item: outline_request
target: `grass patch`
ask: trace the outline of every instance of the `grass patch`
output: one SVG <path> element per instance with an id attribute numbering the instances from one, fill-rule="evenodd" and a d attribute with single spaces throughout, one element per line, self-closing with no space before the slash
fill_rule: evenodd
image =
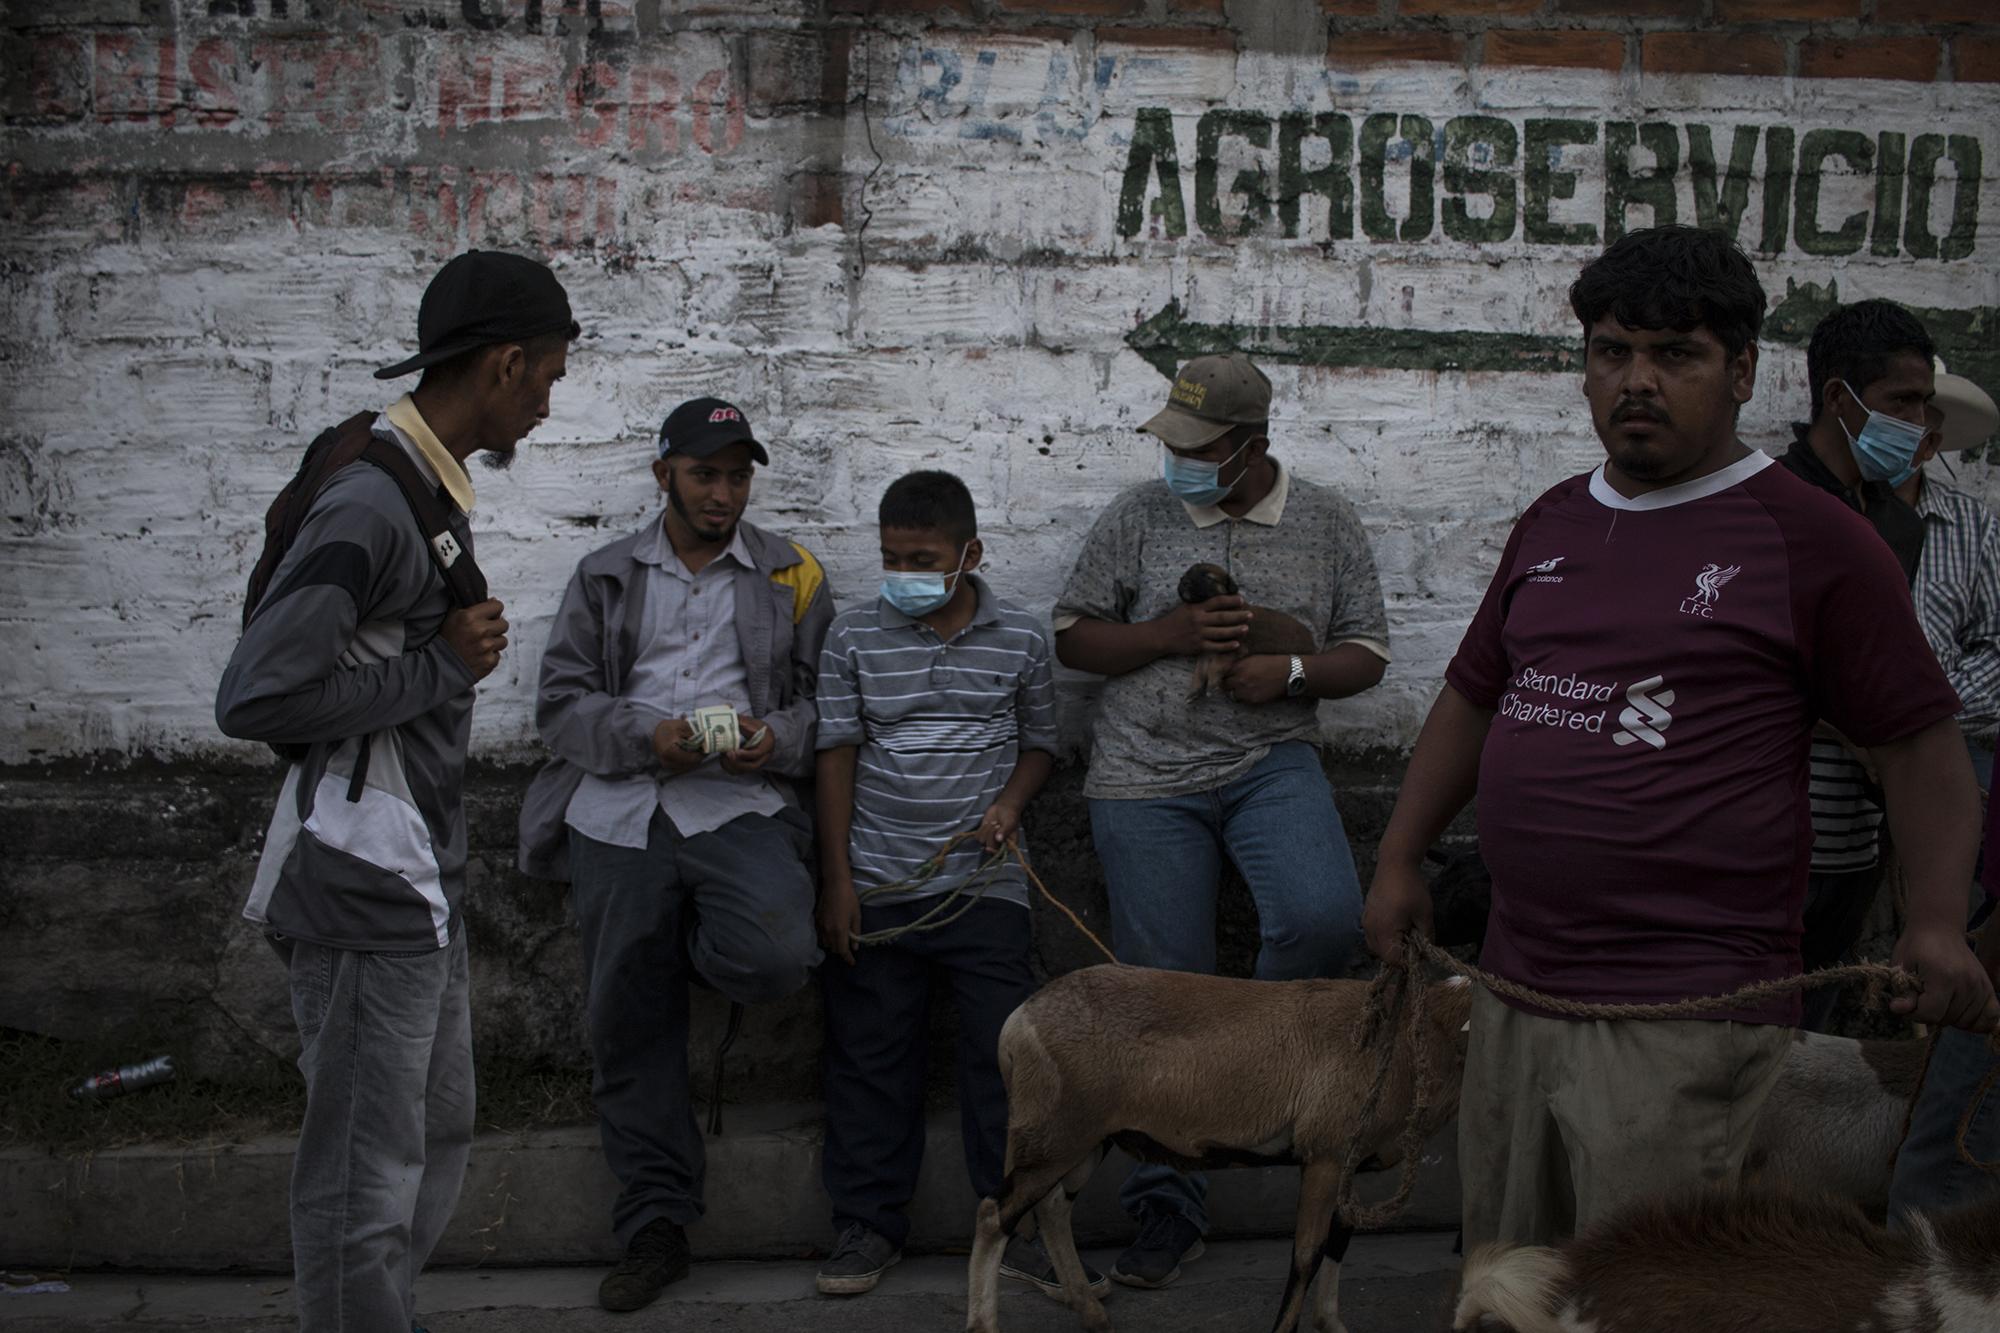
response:
<path id="1" fill-rule="evenodd" d="M 102 1101 L 76 1101 L 68 1089 L 92 1074 L 156 1054 L 174 1054 L 178 1070 L 193 1068 L 170 1034 L 130 1034 L 115 1041 L 64 1041 L 11 1029 L 0 1029 L 0 1148 L 34 1147 L 69 1157 L 143 1144 L 191 1146 L 296 1132 L 305 1108 L 305 1086 L 295 1070 L 277 1060 L 253 1078 L 223 1082 L 188 1076 Z M 478 1065 L 478 1125 L 481 1132 L 519 1132 L 595 1122 L 588 1070 L 522 1066 L 494 1061 Z"/>

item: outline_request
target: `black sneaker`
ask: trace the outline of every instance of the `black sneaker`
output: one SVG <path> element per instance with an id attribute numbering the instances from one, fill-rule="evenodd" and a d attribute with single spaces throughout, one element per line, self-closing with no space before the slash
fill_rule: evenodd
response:
<path id="1" fill-rule="evenodd" d="M 902 1251 L 885 1237 L 858 1223 L 853 1223 L 843 1230 L 827 1260 L 821 1265 L 816 1278 L 816 1289 L 823 1295 L 858 1295 L 872 1290 L 889 1267 L 900 1261 Z"/>
<path id="2" fill-rule="evenodd" d="M 1111 1279 L 1128 1286 L 1151 1289 L 1167 1286 L 1179 1277 L 1181 1264 L 1199 1258 L 1204 1249 L 1201 1232 L 1181 1214 L 1166 1212 L 1151 1212 L 1143 1220 L 1139 1235 L 1132 1245 L 1120 1255 L 1109 1275 Z"/>
<path id="3" fill-rule="evenodd" d="M 598 1295 L 600 1306 L 607 1311 L 625 1312 L 639 1309 L 655 1300 L 665 1287 L 686 1277 L 690 1267 L 690 1252 L 684 1228 L 662 1217 L 650 1223 L 633 1238 L 624 1257 L 601 1282 Z"/>
<path id="4" fill-rule="evenodd" d="M 1030 1284 L 1049 1296 L 1059 1299 L 1063 1298 L 1063 1284 L 1039 1239 L 1016 1236 L 1008 1239 L 999 1270 L 1001 1276 Z M 1101 1296 L 1110 1288 L 1108 1279 L 1085 1264 L 1084 1271 L 1087 1285 L 1093 1295 Z"/>

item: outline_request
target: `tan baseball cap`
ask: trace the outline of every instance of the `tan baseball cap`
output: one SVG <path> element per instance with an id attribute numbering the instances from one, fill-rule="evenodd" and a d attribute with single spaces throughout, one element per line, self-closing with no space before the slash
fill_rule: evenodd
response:
<path id="1" fill-rule="evenodd" d="M 1970 380 L 1947 372 L 1942 359 L 1934 359 L 1935 377 L 1935 394 L 1931 405 L 1942 413 L 1942 438 L 1939 448 L 1945 451 L 1963 450 L 1982 444 L 2000 428 L 2000 411 L 1992 397 Z"/>
<path id="2" fill-rule="evenodd" d="M 1197 357 L 1186 364 L 1175 378 L 1167 406 L 1140 427 L 1174 449 L 1194 449 L 1206 445 L 1237 425 L 1268 422 L 1272 395 L 1271 381 L 1245 355 L 1234 353 Z"/>

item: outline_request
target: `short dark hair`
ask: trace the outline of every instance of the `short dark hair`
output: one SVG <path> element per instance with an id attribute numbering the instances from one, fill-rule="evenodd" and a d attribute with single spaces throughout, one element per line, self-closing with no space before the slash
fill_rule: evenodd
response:
<path id="1" fill-rule="evenodd" d="M 1935 343 L 1921 322 L 1906 309 L 1888 300 L 1870 299 L 1840 307 L 1822 319 L 1810 335 L 1807 360 L 1812 422 L 1822 413 L 1825 387 L 1831 380 L 1842 380 L 1857 395 L 1887 372 L 1889 359 L 1903 352 L 1916 353 L 1929 365 L 1936 355 Z"/>
<path id="2" fill-rule="evenodd" d="M 879 504 L 878 521 L 881 528 L 911 531 L 928 529 L 942 532 L 957 544 L 967 543 L 977 535 L 976 511 L 970 492 L 957 476 L 941 470 L 919 470 L 899 478 L 888 487 Z"/>
<path id="3" fill-rule="evenodd" d="M 1703 326 L 1714 334 L 1732 359 L 1758 337 L 1768 300 L 1748 257 L 1735 242 L 1721 232 L 1674 224 L 1629 232 L 1588 264 L 1570 288 L 1571 305 L 1586 335 L 1607 314 L 1628 328 L 1685 332 Z"/>

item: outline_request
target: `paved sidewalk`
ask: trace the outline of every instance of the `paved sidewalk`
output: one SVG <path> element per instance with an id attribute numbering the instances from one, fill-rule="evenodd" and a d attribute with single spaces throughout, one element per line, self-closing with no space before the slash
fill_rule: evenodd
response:
<path id="1" fill-rule="evenodd" d="M 912 1256 L 888 1274 L 874 1294 L 830 1300 L 812 1292 L 812 1260 L 705 1263 L 652 1307 L 632 1315 L 607 1315 L 594 1305 L 601 1268 L 450 1270 L 428 1274 L 419 1285 L 419 1313 L 430 1333 L 592 1333 L 599 1330 L 699 1330 L 706 1333 L 874 1333 L 962 1328 L 966 1261 L 959 1255 Z M 69 1294 L 0 1296 L 0 1323 L 14 1333 L 79 1333 L 83 1330 L 181 1329 L 231 1333 L 293 1329 L 290 1285 L 279 1278 L 75 1275 Z M 1150 1292 L 1114 1287 L 1104 1303 L 1114 1325 L 1134 1333 L 1261 1333 L 1270 1326 L 1284 1287 L 1290 1245 L 1284 1241 L 1218 1242 L 1169 1290 Z M 1451 1233 L 1401 1233 L 1357 1238 L 1342 1269 L 1341 1312 L 1349 1333 L 1432 1333 L 1445 1327 L 1445 1305 L 1457 1265 Z M 1002 1324 L 1011 1333 L 1068 1333 L 1080 1326 L 1073 1313 L 1040 1294 L 1003 1281 Z M 1116 1251 L 1095 1249 L 1084 1256 L 1101 1270 Z"/>

